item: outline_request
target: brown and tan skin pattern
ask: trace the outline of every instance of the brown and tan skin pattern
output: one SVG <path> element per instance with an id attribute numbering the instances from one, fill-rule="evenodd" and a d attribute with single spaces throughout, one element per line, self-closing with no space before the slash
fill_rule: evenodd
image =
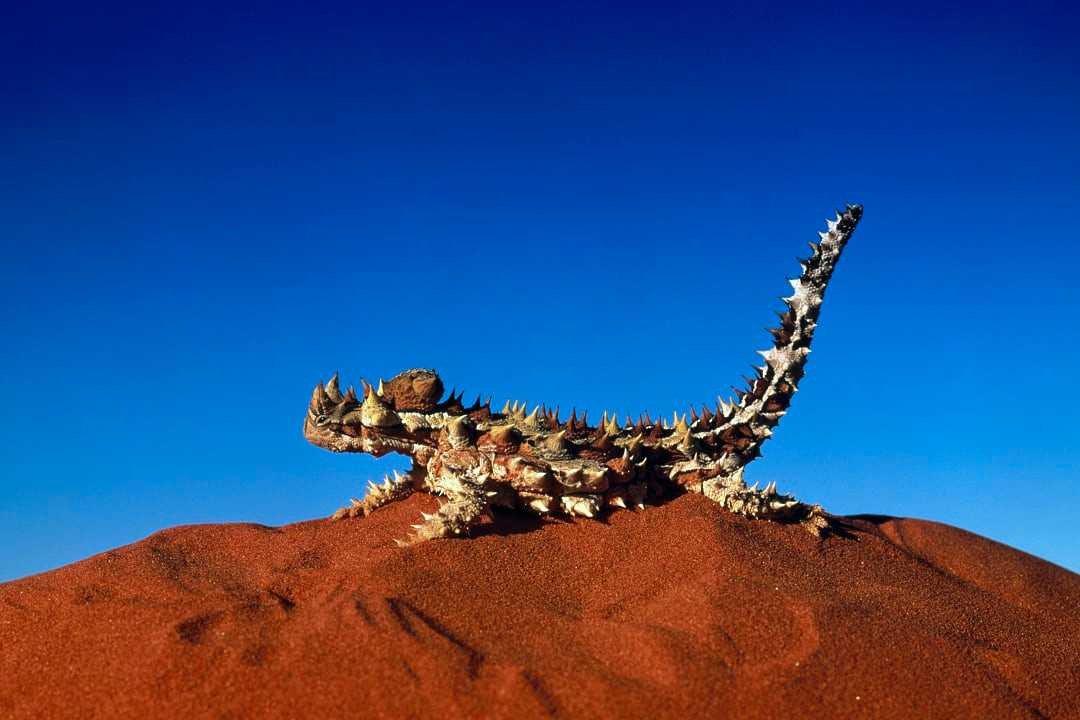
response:
<path id="1" fill-rule="evenodd" d="M 496 413 L 489 402 L 465 407 L 453 391 L 443 400 L 443 384 L 433 370 L 407 370 L 376 389 L 364 382 L 362 399 L 351 387 L 342 394 L 337 375 L 314 389 L 303 428 L 309 442 L 335 452 L 364 452 L 379 456 L 394 451 L 412 458 L 412 469 L 371 487 L 365 499 L 335 513 L 334 518 L 361 516 L 420 489 L 446 497 L 446 502 L 414 528 L 411 542 L 465 534 L 491 506 L 518 508 L 544 514 L 596 517 L 606 508 L 642 509 L 645 503 L 679 490 L 702 493 L 731 511 L 754 518 L 801 523 L 814 534 L 828 525 L 821 509 L 776 492 L 775 482 L 762 489 L 745 485 L 742 469 L 760 454 L 760 448 L 788 408 L 802 376 L 826 287 L 843 249 L 861 217 L 862 206 L 851 205 L 831 220 L 802 267 L 777 328 L 770 330 L 775 341 L 745 388 L 736 390 L 736 399 L 656 422 L 647 415 L 622 422 L 605 414 L 595 426 L 575 413 L 561 420 L 558 410 L 509 403 Z"/>

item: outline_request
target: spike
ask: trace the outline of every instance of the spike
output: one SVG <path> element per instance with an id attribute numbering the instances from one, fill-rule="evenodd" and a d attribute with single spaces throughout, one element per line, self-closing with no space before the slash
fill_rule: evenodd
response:
<path id="1" fill-rule="evenodd" d="M 492 427 L 489 432 L 492 439 L 497 445 L 506 445 L 515 444 L 518 439 L 518 432 L 511 424 Z"/>
<path id="2" fill-rule="evenodd" d="M 383 380 L 384 379 L 380 378 L 378 384 L 376 392 L 378 396 L 383 397 L 385 389 Z"/>
<path id="3" fill-rule="evenodd" d="M 511 405 L 508 399 L 501 412 L 502 415 L 509 415 L 512 411 Z"/>
<path id="4" fill-rule="evenodd" d="M 574 430 L 576 425 L 576 408 L 572 408 L 572 413 L 570 418 L 567 423 L 570 430 Z"/>
<path id="5" fill-rule="evenodd" d="M 626 501 L 624 497 L 620 495 L 616 495 L 610 499 L 609 504 L 613 506 L 618 507 L 622 509 L 627 509 Z"/>
<path id="6" fill-rule="evenodd" d="M 335 403 L 339 403 L 342 399 L 342 395 L 339 386 L 339 376 L 336 371 L 326 384 L 325 389 L 326 395 Z"/>
<path id="7" fill-rule="evenodd" d="M 606 467 L 602 467 L 598 469 L 587 468 L 583 472 L 586 481 L 591 488 L 598 489 L 607 477 L 608 471 Z"/>
<path id="8" fill-rule="evenodd" d="M 358 401 L 357 394 L 354 386 L 350 385 L 347 390 L 343 398 L 343 402 L 349 404 L 357 403 Z"/>
<path id="9" fill-rule="evenodd" d="M 693 423 L 698 421 L 698 415 L 693 405 L 690 405 L 689 408 L 690 422 Z"/>
<path id="10" fill-rule="evenodd" d="M 539 406 L 535 406 L 531 413 L 525 418 L 525 422 L 531 425 L 535 425 L 537 422 L 539 410 Z"/>
<path id="11" fill-rule="evenodd" d="M 674 427 L 675 431 L 680 434 L 684 433 L 689 434 L 689 427 L 687 423 L 685 415 L 680 418 L 676 414 L 676 421 Z"/>
<path id="12" fill-rule="evenodd" d="M 619 428 L 616 415 L 613 413 L 608 423 L 605 428 L 605 432 L 609 435 L 615 435 L 619 434 Z"/>
<path id="13" fill-rule="evenodd" d="M 555 452 L 561 452 L 567 450 L 568 444 L 565 438 L 567 432 L 565 429 L 551 434 L 544 442 L 544 445 L 549 449 Z"/>
<path id="14" fill-rule="evenodd" d="M 582 414 L 581 420 L 580 421 L 582 428 L 588 428 L 587 413 L 586 409 Z"/>
<path id="15" fill-rule="evenodd" d="M 541 498 L 536 498 L 529 501 L 528 506 L 536 512 L 545 513 L 550 512 L 550 506 L 546 500 Z"/>
<path id="16" fill-rule="evenodd" d="M 322 409 L 326 398 L 323 384 L 320 382 L 314 389 L 309 405 L 309 410 L 319 413 Z"/>

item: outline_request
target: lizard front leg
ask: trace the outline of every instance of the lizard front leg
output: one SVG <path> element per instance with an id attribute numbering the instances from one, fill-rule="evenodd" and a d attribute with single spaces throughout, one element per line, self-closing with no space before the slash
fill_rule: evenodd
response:
<path id="1" fill-rule="evenodd" d="M 434 483 L 433 489 L 436 494 L 444 495 L 447 499 L 434 513 L 422 513 L 423 522 L 412 526 L 414 531 L 406 541 L 396 541 L 401 547 L 433 539 L 460 536 L 465 534 L 479 522 L 484 512 L 488 509 L 489 497 L 495 494 L 486 492 L 482 484 L 474 484 L 467 481 L 463 482 L 455 478 L 442 478 Z"/>
<path id="2" fill-rule="evenodd" d="M 368 515 L 376 509 L 391 502 L 403 499 L 411 495 L 416 490 L 416 483 L 412 476 L 412 472 L 402 475 L 395 470 L 392 477 L 386 476 L 383 483 L 378 485 L 369 481 L 368 491 L 363 501 L 352 497 L 350 506 L 344 507 L 336 511 L 332 516 L 334 520 Z"/>

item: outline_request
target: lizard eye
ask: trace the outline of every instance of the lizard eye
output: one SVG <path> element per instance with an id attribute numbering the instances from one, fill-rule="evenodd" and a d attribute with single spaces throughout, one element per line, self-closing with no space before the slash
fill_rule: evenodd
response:
<path id="1" fill-rule="evenodd" d="M 330 418 L 326 415 L 318 415 L 315 420 L 316 426 L 322 426 L 327 424 Z"/>

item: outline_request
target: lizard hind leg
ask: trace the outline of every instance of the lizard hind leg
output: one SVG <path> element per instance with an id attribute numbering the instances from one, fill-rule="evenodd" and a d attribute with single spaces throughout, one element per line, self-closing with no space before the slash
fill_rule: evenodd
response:
<path id="1" fill-rule="evenodd" d="M 461 536 L 478 523 L 487 508 L 487 502 L 484 493 L 478 489 L 476 492 L 459 492 L 448 494 L 448 500 L 440 506 L 434 514 L 422 513 L 423 522 L 412 526 L 414 531 L 407 540 L 395 540 L 399 546 L 406 546 L 432 539 Z"/>
<path id="2" fill-rule="evenodd" d="M 408 473 L 403 475 L 394 470 L 393 478 L 386 476 L 382 485 L 369 482 L 368 491 L 363 500 L 351 499 L 351 505 L 338 510 L 331 516 L 334 520 L 368 515 L 379 507 L 410 496 L 416 489 L 416 484 Z"/>
<path id="3" fill-rule="evenodd" d="M 804 504 L 790 495 L 778 493 L 774 482 L 759 491 L 756 484 L 752 487 L 747 486 L 743 478 L 742 467 L 734 472 L 713 478 L 702 483 L 701 490 L 704 495 L 729 511 L 751 518 L 770 520 L 783 523 L 797 523 L 813 535 L 820 537 L 828 526 L 828 520 L 820 506 Z"/>

